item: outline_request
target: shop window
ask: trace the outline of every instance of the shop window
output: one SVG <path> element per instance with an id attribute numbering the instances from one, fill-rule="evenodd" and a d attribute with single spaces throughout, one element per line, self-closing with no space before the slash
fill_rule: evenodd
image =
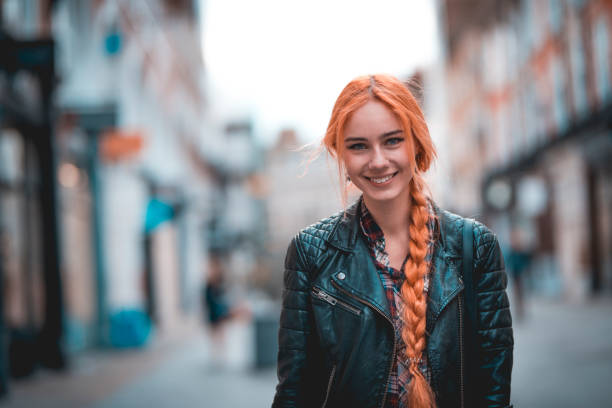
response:
<path id="1" fill-rule="evenodd" d="M 41 327 L 44 316 L 44 284 L 42 274 L 42 244 L 39 239 L 42 234 L 42 224 L 38 210 L 40 203 L 37 192 L 39 183 L 35 174 L 38 170 L 35 162 L 36 156 L 31 145 L 25 142 L 22 134 L 12 130 L 3 130 L 0 134 L 0 160 L 13 155 L 11 162 L 2 160 L 0 170 L 0 258 L 4 275 L 4 317 L 9 330 L 34 333 L 34 329 Z"/>
<path id="2" fill-rule="evenodd" d="M 0 183 L 7 185 L 13 185 L 19 183 L 21 178 L 21 172 L 20 165 L 22 161 L 23 149 L 21 136 L 15 129 L 4 129 L 0 131 Z"/>

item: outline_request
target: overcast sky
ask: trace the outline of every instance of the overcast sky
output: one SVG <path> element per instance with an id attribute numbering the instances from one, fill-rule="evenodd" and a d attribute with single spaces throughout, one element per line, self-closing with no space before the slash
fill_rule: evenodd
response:
<path id="1" fill-rule="evenodd" d="M 325 130 L 335 98 L 348 81 L 358 75 L 381 72 L 402 76 L 411 74 L 414 69 L 432 64 L 438 54 L 434 0 L 380 0 L 376 1 L 344 0 L 318 0 L 304 1 L 282 0 L 203 0 L 203 47 L 207 78 L 211 95 L 211 106 L 217 114 L 229 118 L 252 117 L 255 121 L 257 135 L 264 144 L 272 142 L 282 127 L 294 127 L 304 142 L 319 141 Z"/>

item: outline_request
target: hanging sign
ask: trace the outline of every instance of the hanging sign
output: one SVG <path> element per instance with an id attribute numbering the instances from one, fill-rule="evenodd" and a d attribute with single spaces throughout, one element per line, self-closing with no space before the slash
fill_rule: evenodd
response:
<path id="1" fill-rule="evenodd" d="M 100 142 L 100 154 L 103 160 L 113 162 L 131 158 L 137 155 L 143 148 L 143 139 L 142 132 L 138 131 L 129 131 L 121 129 L 114 129 L 103 133 Z"/>

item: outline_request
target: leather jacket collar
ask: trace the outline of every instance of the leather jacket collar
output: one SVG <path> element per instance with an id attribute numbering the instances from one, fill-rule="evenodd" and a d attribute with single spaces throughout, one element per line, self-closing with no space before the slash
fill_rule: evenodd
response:
<path id="1" fill-rule="evenodd" d="M 360 199 L 345 211 L 343 216 L 339 217 L 327 239 L 328 244 L 344 252 L 349 252 L 352 256 L 347 256 L 343 267 L 332 275 L 331 279 L 334 285 L 369 303 L 391 319 L 388 305 L 383 286 L 368 251 L 366 243 L 360 237 L 359 218 L 358 214 Z M 458 234 L 448 234 L 450 228 L 456 228 L 453 222 L 448 222 L 446 213 L 441 211 L 434 203 L 433 207 L 437 219 L 435 235 L 436 241 L 430 268 L 430 281 L 428 293 L 427 322 L 427 329 L 429 333 L 441 312 L 448 303 L 462 291 L 463 283 L 460 274 L 461 265 L 458 244 L 452 237 Z M 367 273 L 355 273 L 365 268 Z"/>

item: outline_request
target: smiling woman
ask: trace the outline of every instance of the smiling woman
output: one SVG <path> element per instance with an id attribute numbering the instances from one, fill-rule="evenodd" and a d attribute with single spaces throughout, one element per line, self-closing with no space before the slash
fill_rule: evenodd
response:
<path id="1" fill-rule="evenodd" d="M 348 178 L 363 192 L 366 205 L 372 206 L 374 202 L 390 204 L 407 196 L 413 172 L 413 161 L 410 157 L 413 150 L 411 138 L 406 141 L 400 123 L 390 109 L 380 102 L 372 100 L 354 112 L 346 125 L 343 143 L 345 147 L 344 164 Z"/>
<path id="2" fill-rule="evenodd" d="M 323 144 L 337 160 L 343 184 L 353 183 L 363 194 L 358 201 L 342 212 L 302 230 L 289 245 L 285 265 L 283 305 L 279 335 L 278 378 L 274 407 L 509 407 L 513 340 L 503 261 L 496 236 L 483 225 L 439 209 L 428 195 L 423 175 L 435 157 L 435 150 L 423 115 L 413 95 L 398 79 L 386 75 L 357 77 L 345 87 L 336 101 Z M 459 260 L 462 270 L 448 260 Z"/>

